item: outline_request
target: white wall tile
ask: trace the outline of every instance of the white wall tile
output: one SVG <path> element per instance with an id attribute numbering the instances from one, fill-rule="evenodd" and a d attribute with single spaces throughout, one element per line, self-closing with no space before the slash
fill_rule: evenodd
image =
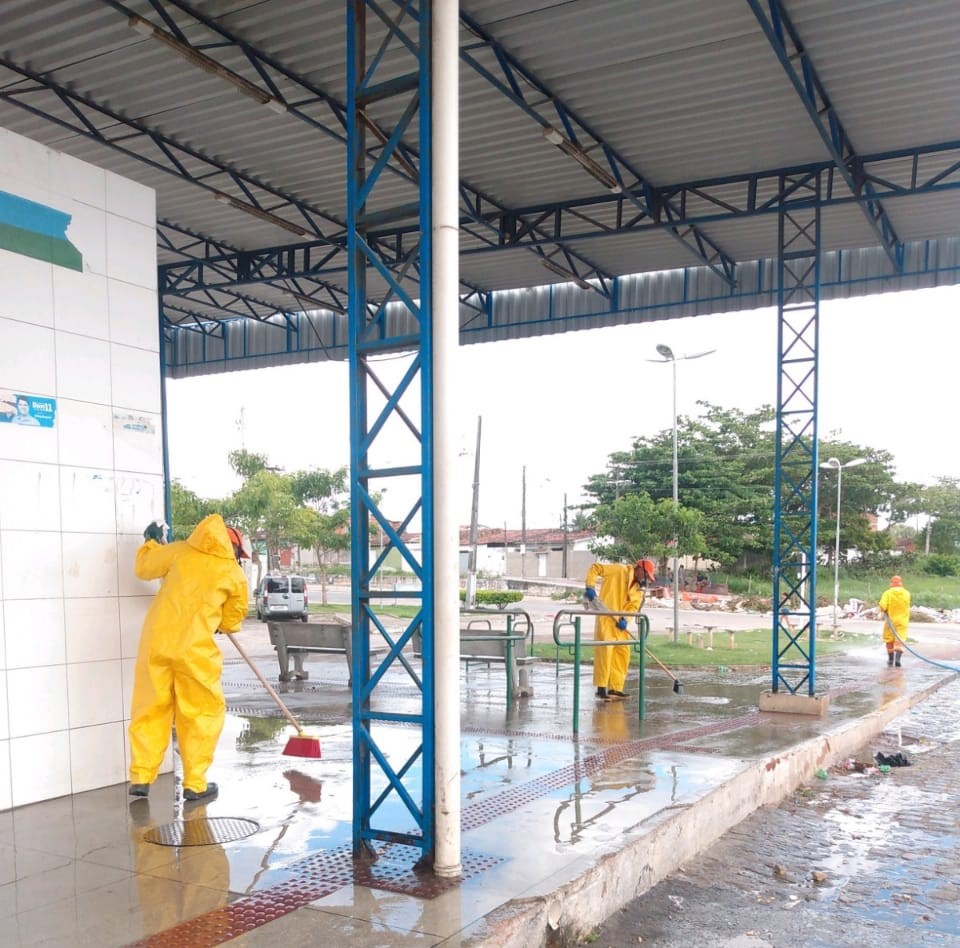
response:
<path id="1" fill-rule="evenodd" d="M 0 740 L 3 744 L 5 750 L 6 742 L 9 737 L 9 725 L 6 678 L 6 674 L 0 674 Z"/>
<path id="2" fill-rule="evenodd" d="M 119 408 L 157 413 L 161 412 L 160 383 L 160 369 L 158 353 L 114 344 L 111 348 L 111 361 L 113 405 Z"/>
<path id="3" fill-rule="evenodd" d="M 113 413 L 110 406 L 59 398 L 56 429 L 58 441 L 60 463 L 67 465 L 114 469 L 113 449 Z"/>
<path id="4" fill-rule="evenodd" d="M 67 666 L 67 679 L 69 723 L 71 728 L 86 727 L 121 721 L 124 715 L 122 700 L 122 681 L 120 664 L 118 660 L 75 663 Z"/>
<path id="5" fill-rule="evenodd" d="M 58 396 L 70 399 L 105 404 L 111 404 L 110 355 L 110 344 L 103 340 L 58 331 L 56 368 Z"/>
<path id="6" fill-rule="evenodd" d="M 0 553 L 3 571 L 3 591 L 6 602 L 22 599 L 37 600 L 53 600 L 63 598 L 61 538 L 59 533 L 53 532 L 4 530 L 0 531 Z"/>
<path id="7" fill-rule="evenodd" d="M 56 378 L 54 333 L 50 328 L 32 325 L 27 323 L 0 318 L 0 379 L 3 388 L 17 392 L 21 391 L 33 394 L 53 395 L 56 390 Z"/>
<path id="8" fill-rule="evenodd" d="M 120 600 L 112 597 L 93 598 L 64 598 L 66 663 L 114 660 L 121 658 Z"/>
<path id="9" fill-rule="evenodd" d="M 87 272 L 81 273 L 61 267 L 53 267 L 53 297 L 55 309 L 54 324 L 58 330 L 103 339 L 109 338 L 110 329 L 108 297 L 108 282 L 105 276 Z"/>
<path id="10" fill-rule="evenodd" d="M 7 678 L 10 736 L 14 738 L 65 730 L 68 725 L 66 665 L 46 667 L 36 667 L 8 670 Z"/>
<path id="11" fill-rule="evenodd" d="M 110 339 L 116 343 L 155 352 L 159 351 L 159 319 L 157 294 L 155 290 L 117 280 L 110 280 L 108 286 Z"/>
<path id="12" fill-rule="evenodd" d="M 55 733 L 41 734 L 10 741 L 10 753 L 12 796 L 12 806 L 20 806 L 39 801 L 67 795 L 71 792 L 69 735 L 66 729 Z"/>
<path id="13" fill-rule="evenodd" d="M 50 183 L 50 151 L 44 146 L 26 137 L 5 129 L 0 129 L 0 148 L 4 157 L 3 163 L 4 173 L 19 181 L 39 187 L 48 188 Z"/>
<path id="14" fill-rule="evenodd" d="M 60 495 L 58 469 L 56 465 L 0 460 L 0 525 L 1 529 L 56 531 L 60 530 Z"/>
<path id="15" fill-rule="evenodd" d="M 103 533 L 116 534 L 115 476 L 112 470 L 98 470 L 94 468 L 64 467 L 60 468 L 61 514 L 62 529 L 67 532 Z"/>
<path id="16" fill-rule="evenodd" d="M 137 578 L 134 571 L 135 558 L 137 549 L 143 544 L 142 530 L 153 518 L 144 521 L 140 531 L 136 535 L 126 534 L 119 534 L 117 539 L 119 570 L 119 596 L 148 597 L 152 598 L 159 587 L 159 580 L 144 581 Z"/>
<path id="17" fill-rule="evenodd" d="M 12 796 L 9 741 L 5 740 L 0 741 L 0 810 L 6 810 L 12 807 Z"/>
<path id="18" fill-rule="evenodd" d="M 63 596 L 70 598 L 116 596 L 118 592 L 117 553 L 116 534 L 78 533 L 64 533 L 62 537 L 63 553 Z"/>
<path id="19" fill-rule="evenodd" d="M 130 715 L 130 710 L 132 702 L 132 695 L 133 683 L 135 675 L 135 658 L 124 658 L 121 662 L 121 674 L 122 676 L 124 720 L 128 722 Z"/>
<path id="20" fill-rule="evenodd" d="M 0 458 L 39 463 L 55 463 L 57 459 L 57 440 L 55 430 L 50 428 L 13 425 L 5 422 L 0 425 Z"/>
<path id="21" fill-rule="evenodd" d="M 4 605 L 6 662 L 7 670 L 48 666 L 63 665 L 66 660 L 65 629 L 63 599 L 58 598 L 35 600 L 7 600 Z"/>
<path id="22" fill-rule="evenodd" d="M 106 172 L 106 208 L 108 212 L 148 226 L 153 227 L 156 219 L 156 195 L 153 189 L 111 172 Z"/>
<path id="23" fill-rule="evenodd" d="M 133 473 L 118 470 L 116 477 L 117 521 L 119 534 L 132 534 L 136 541 L 132 546 L 121 540 L 121 547 L 124 552 L 129 552 L 131 568 L 135 551 L 143 541 L 143 531 L 148 524 L 158 519 L 164 519 L 165 497 L 162 476 L 158 474 Z M 127 594 L 141 593 L 142 589 L 139 588 L 122 593 Z"/>
<path id="24" fill-rule="evenodd" d="M 13 319 L 28 323 L 50 327 L 54 325 L 54 294 L 53 271 L 60 267 L 53 267 L 50 263 L 6 250 L 0 250 L 0 285 L 3 289 L 0 295 L 0 317 Z"/>
<path id="25" fill-rule="evenodd" d="M 124 659 L 136 657 L 142 628 L 144 620 L 153 600 L 153 596 L 120 596 L 119 603 L 121 655 Z"/>
<path id="26" fill-rule="evenodd" d="M 70 748 L 72 792 L 76 793 L 124 782 L 127 778 L 126 755 L 126 730 L 120 722 L 70 731 Z"/>
<path id="27" fill-rule="evenodd" d="M 118 471 L 161 475 L 163 470 L 161 415 L 146 412 L 138 413 L 129 412 L 123 409 L 116 409 L 113 416 L 114 424 L 114 450 L 115 466 Z"/>
<path id="28" fill-rule="evenodd" d="M 108 173 L 102 169 L 60 152 L 52 151 L 50 155 L 50 187 L 55 193 L 64 195 L 99 209 L 104 209 L 106 205 L 106 177 Z"/>
<path id="29" fill-rule="evenodd" d="M 107 220 L 109 216 L 102 210 L 69 198 L 57 202 L 57 207 L 72 215 L 67 228 L 67 237 L 71 244 L 82 254 L 82 273 L 92 273 L 104 276 L 109 276 L 107 262 Z"/>
<path id="30" fill-rule="evenodd" d="M 107 242 L 107 275 L 115 279 L 156 290 L 157 286 L 156 233 L 155 226 L 135 222 L 108 213 L 106 222 Z"/>

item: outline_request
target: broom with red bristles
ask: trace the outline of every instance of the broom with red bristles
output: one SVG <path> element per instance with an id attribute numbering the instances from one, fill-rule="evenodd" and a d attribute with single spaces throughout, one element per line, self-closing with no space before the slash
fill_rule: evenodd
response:
<path id="1" fill-rule="evenodd" d="M 283 751 L 283 755 L 307 758 L 321 758 L 321 750 L 319 740 L 305 734 L 301 725 L 288 709 L 257 667 L 251 660 L 233 634 L 228 634 L 235 647 L 247 663 L 288 720 L 297 730 L 297 736 L 291 737 Z"/>

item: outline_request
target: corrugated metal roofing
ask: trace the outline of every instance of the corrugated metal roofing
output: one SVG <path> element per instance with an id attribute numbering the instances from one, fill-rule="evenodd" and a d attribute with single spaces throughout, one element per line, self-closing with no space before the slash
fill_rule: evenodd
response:
<path id="1" fill-rule="evenodd" d="M 776 250 L 776 214 L 745 211 L 743 176 L 831 161 L 828 151 L 746 0 L 461 0 L 461 181 L 506 214 L 536 218 L 547 231 L 553 218 L 538 213 L 580 199 L 596 202 L 564 223 L 568 249 L 606 276 L 641 275 L 619 284 L 620 313 L 611 313 L 608 300 L 546 268 L 530 248 L 487 248 L 490 232 L 478 223 L 463 228 L 461 276 L 469 285 L 491 292 L 556 284 L 553 291 L 502 295 L 484 316 L 464 308 L 465 339 L 540 332 L 770 303 L 769 290 L 730 294 L 668 230 L 623 227 L 620 208 L 603 184 L 545 140 L 542 125 L 495 87 L 483 70 L 504 81 L 498 55 L 519 67 L 516 90 L 545 121 L 557 122 L 553 104 L 557 100 L 651 185 L 684 196 L 689 217 L 738 266 L 741 287 Z M 5 0 L 0 7 L 0 125 L 154 187 L 161 220 L 243 250 L 303 243 L 305 238 L 214 199 L 211 187 L 242 199 L 243 192 L 213 161 L 272 191 L 276 215 L 302 225 L 288 199 L 302 202 L 315 213 L 325 234 L 339 238 L 346 215 L 345 132 L 335 113 L 346 97 L 346 4 L 327 0 L 167 0 L 156 4 L 143 0 Z M 957 177 L 960 70 L 960 6 L 953 0 L 849 0 L 782 0 L 831 101 L 860 157 L 945 144 L 942 154 L 905 155 L 867 164 L 867 170 L 911 193 L 884 196 L 885 211 L 902 241 L 940 240 L 932 256 L 953 260 L 960 216 L 960 189 L 917 194 L 910 175 Z M 217 305 L 239 290 L 258 319 L 278 309 L 298 314 L 310 292 L 279 279 L 266 284 L 233 282 L 206 296 L 166 298 L 171 321 L 218 313 Z M 129 25 L 130 13 L 181 34 L 218 62 L 263 89 L 266 75 L 297 113 L 277 114 Z M 881 274 L 885 259 L 865 215 L 837 174 L 833 186 L 850 200 L 823 211 L 823 250 L 863 253 L 872 277 Z M 274 323 L 252 329 L 241 358 L 292 360 L 323 357 L 297 346 L 279 352 L 268 340 L 279 335 Z M 140 133 L 116 139 L 128 154 L 77 133 L 77 110 L 111 138 L 130 121 L 164 139 L 160 147 Z M 959 278 L 954 270 L 930 274 L 923 264 L 873 289 L 903 288 Z M 389 173 L 376 197 L 380 207 L 414 198 L 405 177 Z M 260 74 L 238 46 L 225 45 L 211 26 L 230 30 L 273 63 Z M 397 108 L 385 100 L 370 107 L 371 116 L 389 128 Z M 202 182 L 186 180 L 164 156 L 164 148 Z M 328 280 L 342 291 L 347 281 L 341 259 Z M 930 260 L 930 245 L 908 248 L 907 260 Z M 761 176 L 756 193 L 769 197 L 777 181 Z M 314 323 L 330 328 L 343 318 L 318 312 Z M 185 259 L 161 243 L 161 264 Z M 375 50 L 383 26 L 373 22 L 367 42 Z M 81 97 L 72 110 L 51 88 Z M 680 299 L 673 274 L 681 274 L 687 295 Z M 826 286 L 825 296 L 847 292 L 842 286 Z M 704 292 L 695 300 L 688 291 L 692 282 Z M 382 293 L 382 281 L 371 279 L 372 294 Z M 416 149 L 415 127 L 404 140 Z M 684 186 L 706 181 L 701 193 Z"/>

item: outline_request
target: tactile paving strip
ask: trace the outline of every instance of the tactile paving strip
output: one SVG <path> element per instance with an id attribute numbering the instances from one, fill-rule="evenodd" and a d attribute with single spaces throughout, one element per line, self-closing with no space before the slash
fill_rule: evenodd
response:
<path id="1" fill-rule="evenodd" d="M 354 863 L 350 846 L 312 855 L 292 867 L 294 877 L 278 885 L 253 893 L 221 908 L 139 941 L 129 948 L 212 948 L 247 933 L 329 894 L 351 883 L 431 899 L 477 874 L 502 862 L 501 858 L 463 851 L 461 877 L 452 879 L 436 877 L 431 873 L 417 874 L 413 868 L 421 854 L 418 848 L 394 843 L 380 850 L 376 861 Z"/>
<path id="2" fill-rule="evenodd" d="M 164 846 L 200 846 L 227 843 L 242 839 L 255 833 L 259 828 L 259 824 L 252 819 L 227 817 L 201 818 L 175 822 L 151 828 L 142 836 L 145 841 Z"/>

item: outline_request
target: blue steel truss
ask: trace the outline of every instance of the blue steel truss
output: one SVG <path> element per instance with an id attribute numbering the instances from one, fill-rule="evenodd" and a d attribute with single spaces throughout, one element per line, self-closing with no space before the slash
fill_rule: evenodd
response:
<path id="1" fill-rule="evenodd" d="M 686 227 L 777 214 L 784 203 L 831 208 L 860 203 L 862 198 L 852 192 L 831 160 L 666 186 L 657 193 L 676 208 L 676 225 Z M 205 267 L 199 268 L 189 261 L 161 267 L 163 286 L 232 288 L 260 283 L 283 285 L 283 280 L 307 278 L 332 284 L 346 272 L 342 255 L 327 243 L 307 242 L 248 251 L 211 251 L 208 244 L 196 243 L 190 256 Z M 520 233 L 508 217 L 493 209 L 481 210 L 490 226 L 504 228 L 492 241 L 462 249 L 462 257 L 498 252 L 521 244 L 550 245 L 569 241 L 579 243 L 629 233 L 664 229 L 672 225 L 638 212 L 624 196 L 609 195 L 520 208 L 514 213 L 521 219 L 536 219 L 537 227 Z M 875 197 L 887 201 L 960 189 L 960 140 L 861 156 L 861 170 Z M 399 248 L 392 261 L 400 260 L 408 245 L 400 238 L 416 236 L 379 229 L 372 231 L 380 247 Z M 486 305 L 486 294 L 471 286 L 469 291 L 481 311 Z M 815 192 L 805 186 L 812 178 L 820 182 Z M 615 294 L 611 288 L 606 297 L 612 300 Z"/>
<path id="2" fill-rule="evenodd" d="M 879 243 L 883 247 L 898 272 L 903 267 L 903 246 L 887 213 L 880 201 L 869 178 L 864 174 L 863 164 L 817 72 L 798 32 L 788 16 L 781 0 L 748 0 L 749 4 L 841 175 L 852 192 L 861 198 L 859 204 Z"/>
<path id="3" fill-rule="evenodd" d="M 782 685 L 793 695 L 806 685 L 809 695 L 815 691 L 815 636 L 818 441 L 817 432 L 817 388 L 821 253 L 820 204 L 813 199 L 811 208 L 782 207 L 778 219 L 778 368 L 774 528 L 774 592 L 772 690 L 777 693 Z M 801 186 L 815 198 L 820 179 L 806 179 Z"/>
<path id="4" fill-rule="evenodd" d="M 351 0 L 348 6 L 347 76 L 349 308 L 349 346 L 351 401 L 351 474 L 353 651 L 352 690 L 354 804 L 353 809 L 353 850 L 356 858 L 373 855 L 373 841 L 402 842 L 419 847 L 424 861 L 431 859 L 434 846 L 435 759 L 434 706 L 433 493 L 431 243 L 431 176 L 430 1 Z M 415 122 L 422 151 L 416 173 L 420 241 L 408 254 L 406 265 L 419 275 L 419 299 L 413 299 L 368 236 L 367 206 L 376 192 L 389 153 Z M 391 550 L 403 557 L 422 587 L 408 596 L 421 607 L 398 636 L 388 632 L 383 621 L 385 591 L 374 582 Z M 419 328 L 415 337 L 403 339 L 413 349 L 405 368 L 377 364 L 376 357 L 396 347 L 398 341 L 389 337 L 384 304 L 393 300 L 402 303 Z M 375 159 L 367 148 L 365 111 L 371 102 L 389 100 L 400 119 Z M 419 496 L 398 528 L 388 522 L 380 507 L 380 499 L 395 477 L 420 482 Z M 401 424 L 411 436 L 411 462 L 376 465 L 377 438 L 390 424 Z M 401 672 L 416 685 L 419 701 L 398 711 L 380 688 L 389 673 Z M 389 284 L 388 299 L 375 303 L 367 297 L 367 277 L 374 270 Z M 368 534 L 372 519 L 387 536 L 387 546 L 371 561 Z M 403 651 L 417 631 L 422 634 L 422 668 L 419 674 Z M 410 741 L 382 740 L 395 724 L 412 725 Z M 386 641 L 387 653 L 374 664 L 372 637 Z M 421 544 L 417 550 L 405 538 L 420 524 Z"/>
<path id="5" fill-rule="evenodd" d="M 649 220 L 663 228 L 706 266 L 732 285 L 735 281 L 736 262 L 699 228 L 678 222 L 679 211 L 673 202 L 650 184 L 630 162 L 594 130 L 548 86 L 521 63 L 467 14 L 461 12 L 460 21 L 477 39 L 461 50 L 461 58 L 503 95 L 519 107 L 547 133 L 553 136 L 549 142 L 561 135 L 560 144 L 569 143 L 574 147 L 567 152 L 581 156 L 598 153 L 600 160 L 590 158 L 586 165 L 600 168 L 590 173 L 608 181 L 609 190 L 622 195 L 631 208 L 631 216 Z"/>

